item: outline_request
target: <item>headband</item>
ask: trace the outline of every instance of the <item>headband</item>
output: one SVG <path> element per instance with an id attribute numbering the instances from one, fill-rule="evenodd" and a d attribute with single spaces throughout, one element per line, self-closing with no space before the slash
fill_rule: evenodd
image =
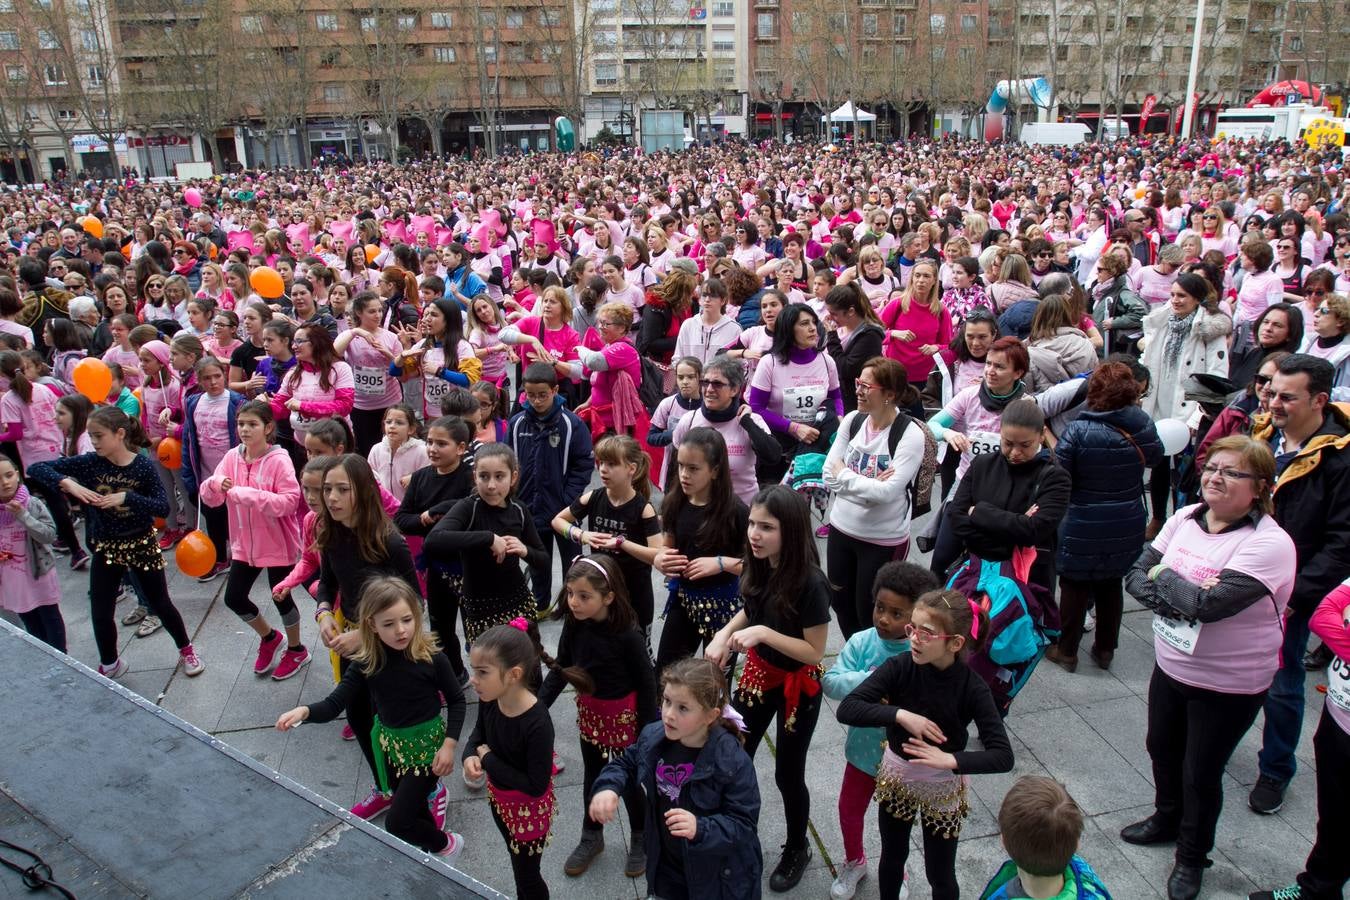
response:
<path id="1" fill-rule="evenodd" d="M 579 556 L 573 560 L 573 565 L 582 564 L 588 564 L 600 572 L 606 583 L 609 583 L 609 573 L 593 559 L 586 556 Z"/>

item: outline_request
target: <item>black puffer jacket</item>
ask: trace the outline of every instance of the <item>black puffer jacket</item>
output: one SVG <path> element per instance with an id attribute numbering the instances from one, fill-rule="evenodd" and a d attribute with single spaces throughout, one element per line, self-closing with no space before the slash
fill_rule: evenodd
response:
<path id="1" fill-rule="evenodd" d="M 1001 452 L 977 455 L 957 488 L 954 498 L 949 502 L 948 523 L 970 553 L 985 560 L 1002 561 L 1011 559 L 1015 548 L 1034 546 L 1038 549 L 1038 569 L 1054 557 L 1058 526 L 1066 511 L 1070 495 L 1070 476 L 1055 463 L 1048 452 L 1043 451 L 1029 462 L 1012 466 Z M 1035 504 L 1039 508 L 1034 516 L 1024 515 Z"/>
<path id="2" fill-rule="evenodd" d="M 1144 542 L 1145 512 L 1142 491 L 1144 471 L 1160 461 L 1164 452 L 1153 423 L 1136 405 L 1105 412 L 1085 411 L 1066 428 L 1055 449 L 1057 460 L 1073 481 L 1068 510 L 1061 526 L 1056 560 L 1059 575 L 1076 580 L 1122 578 L 1138 556 Z"/>

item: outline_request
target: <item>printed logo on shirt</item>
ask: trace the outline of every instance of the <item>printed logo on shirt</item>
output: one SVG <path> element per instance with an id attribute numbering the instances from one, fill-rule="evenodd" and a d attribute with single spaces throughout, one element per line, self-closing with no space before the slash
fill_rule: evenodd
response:
<path id="1" fill-rule="evenodd" d="M 658 762 L 655 772 L 658 790 L 673 804 L 678 803 L 680 792 L 683 785 L 692 775 L 694 768 L 694 763 L 666 764 L 663 759 Z"/>

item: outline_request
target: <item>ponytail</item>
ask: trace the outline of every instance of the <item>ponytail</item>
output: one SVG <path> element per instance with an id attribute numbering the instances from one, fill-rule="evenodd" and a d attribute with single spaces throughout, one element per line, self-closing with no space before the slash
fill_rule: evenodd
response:
<path id="1" fill-rule="evenodd" d="M 0 373 L 10 380 L 11 388 L 23 401 L 26 405 L 32 403 L 32 384 L 24 374 L 22 367 L 22 358 L 18 352 L 12 351 L 2 351 L 0 355 Z"/>
<path id="2" fill-rule="evenodd" d="M 124 443 L 129 451 L 136 452 L 149 446 L 149 441 L 139 420 L 128 415 L 116 406 L 100 406 L 91 413 L 88 420 L 89 425 L 97 425 L 111 432 L 125 431 Z"/>

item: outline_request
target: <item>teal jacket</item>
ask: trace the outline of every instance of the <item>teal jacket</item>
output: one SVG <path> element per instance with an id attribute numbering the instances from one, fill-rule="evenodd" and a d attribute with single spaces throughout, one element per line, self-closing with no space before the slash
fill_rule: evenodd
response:
<path id="1" fill-rule="evenodd" d="M 1064 872 L 1065 888 L 1051 900 L 1111 900 L 1111 896 L 1089 864 L 1076 854 Z M 1010 860 L 1005 863 L 980 895 L 980 900 L 1018 900 L 1026 895 L 1021 891 L 1016 864 Z"/>
<path id="2" fill-rule="evenodd" d="M 875 669 L 891 658 L 910 649 L 909 640 L 891 641 L 881 639 L 874 627 L 855 633 L 848 641 L 832 667 L 823 675 L 822 684 L 826 696 L 835 700 L 842 700 L 867 679 Z M 885 729 L 851 727 L 846 740 L 845 753 L 847 762 L 874 778 L 882 756 L 885 743 Z"/>

